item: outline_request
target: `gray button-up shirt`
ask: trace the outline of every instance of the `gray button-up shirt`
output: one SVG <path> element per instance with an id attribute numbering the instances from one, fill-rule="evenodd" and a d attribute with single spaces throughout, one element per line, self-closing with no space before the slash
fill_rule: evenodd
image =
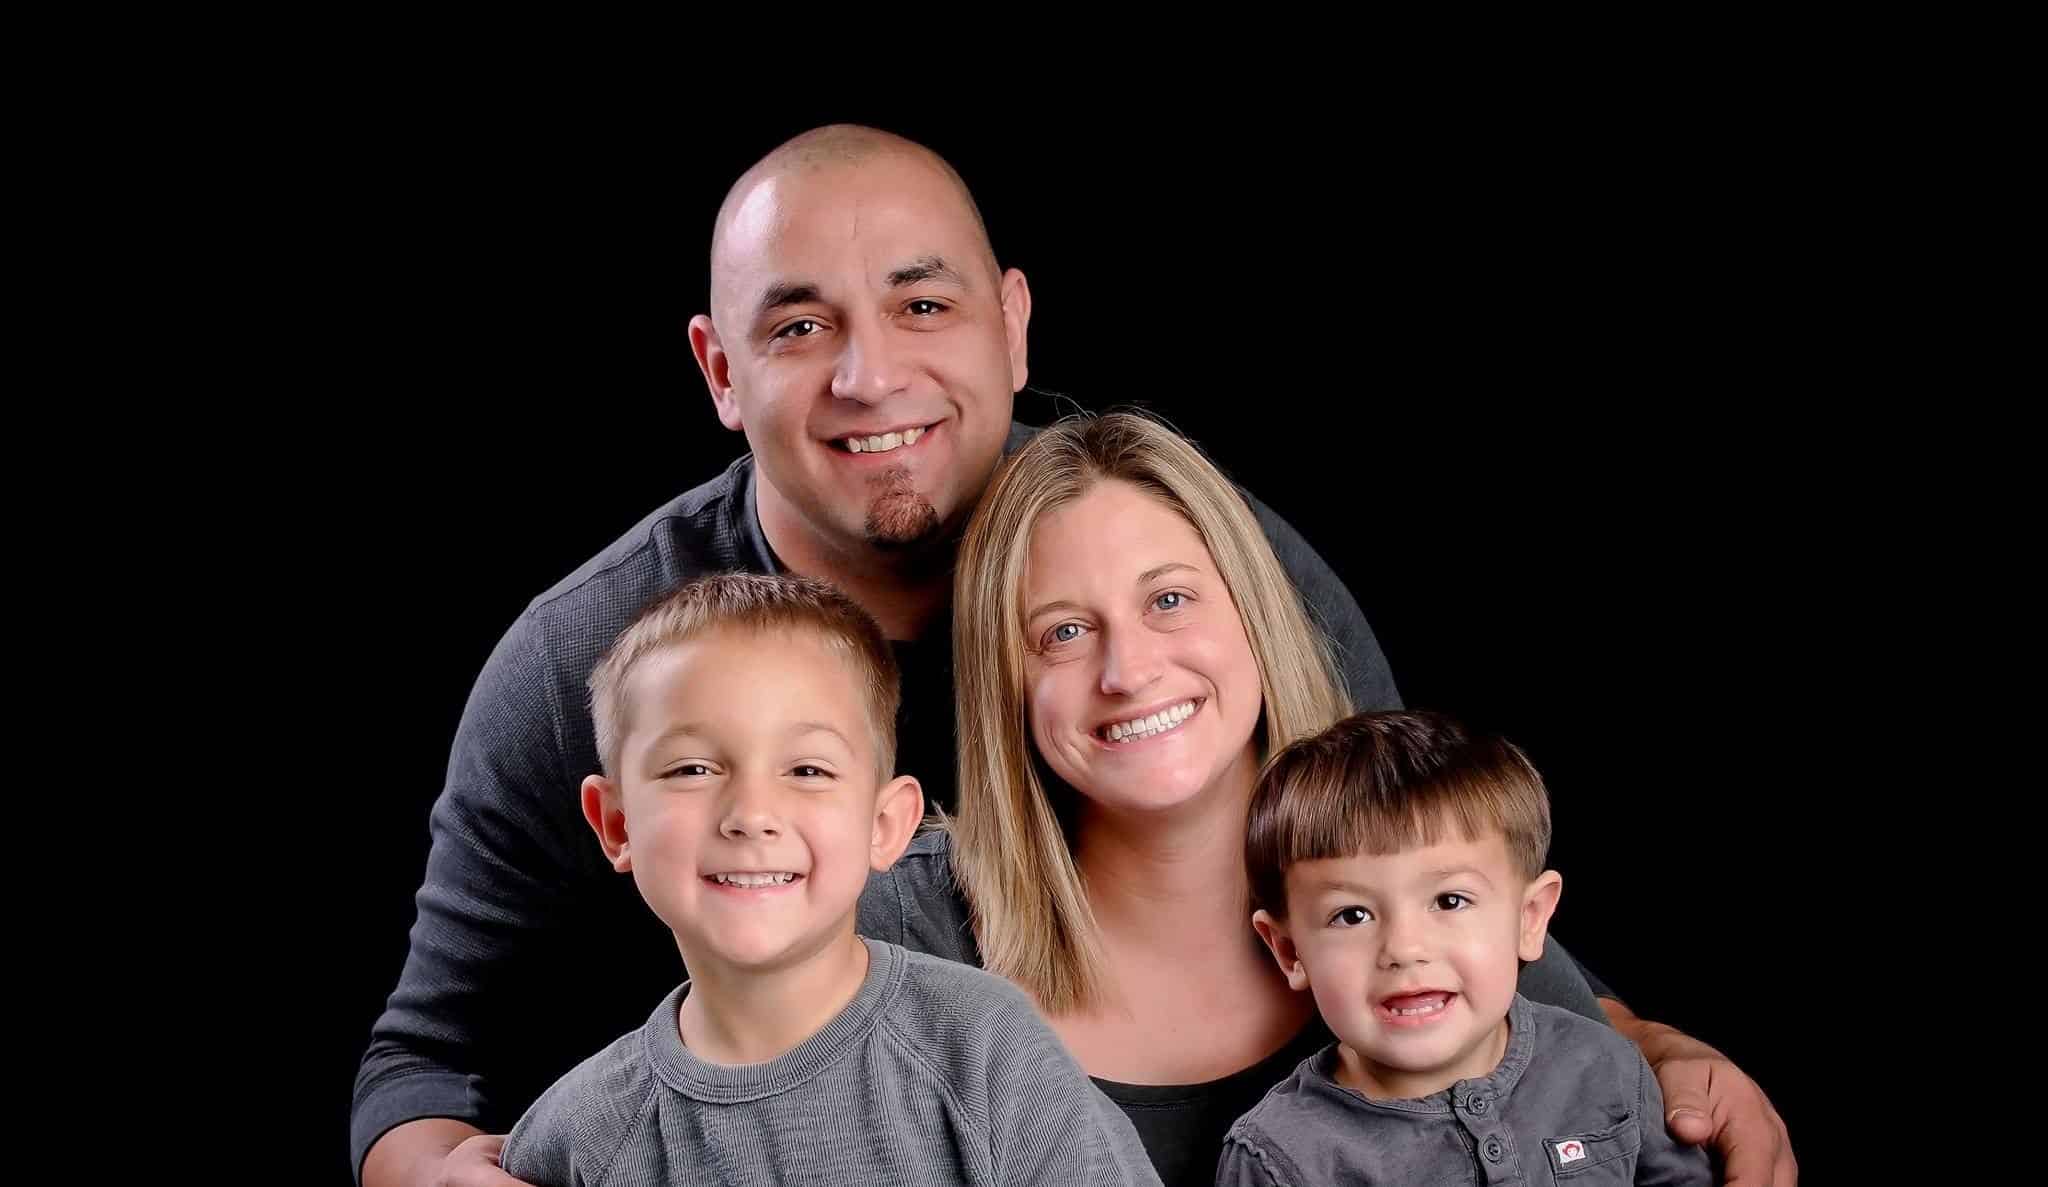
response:
<path id="1" fill-rule="evenodd" d="M 1666 1129 L 1661 1092 L 1640 1051 L 1618 1032 L 1567 1011 L 1532 1003 L 1517 994 L 1510 1005 L 1508 1051 L 1490 1076 L 1459 1081 L 1445 1091 L 1419 1099 L 1373 1100 L 1336 1082 L 1337 1049 L 1334 1043 L 1305 1060 L 1229 1131 L 1218 1167 L 1218 1187 L 1333 1187 L 1338 1184 L 1465 1185 L 1521 1184 L 1587 1187 L 1610 1184 L 1709 1184 L 1713 1181 L 1704 1150 L 1677 1145 Z"/>

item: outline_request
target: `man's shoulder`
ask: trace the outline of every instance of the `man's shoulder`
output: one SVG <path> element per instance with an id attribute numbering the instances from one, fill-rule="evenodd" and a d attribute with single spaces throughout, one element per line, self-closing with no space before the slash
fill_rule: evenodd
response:
<path id="1" fill-rule="evenodd" d="M 595 618 L 626 620 L 679 581 L 714 572 L 763 570 L 768 564 L 746 503 L 753 478 L 751 455 L 742 455 L 717 475 L 660 505 L 528 604 L 527 617 L 551 624 Z"/>

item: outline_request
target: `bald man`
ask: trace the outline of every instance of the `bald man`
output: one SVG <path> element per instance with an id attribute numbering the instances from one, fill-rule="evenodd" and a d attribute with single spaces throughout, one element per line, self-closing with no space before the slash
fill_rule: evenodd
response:
<path id="1" fill-rule="evenodd" d="M 584 684 L 597 659 L 637 610 L 681 581 L 714 571 L 794 572 L 833 581 L 871 611 L 895 645 L 903 679 L 898 770 L 918 775 L 930 800 L 950 808 L 954 767 L 949 608 L 953 549 L 998 461 L 1031 433 L 1011 420 L 1015 393 L 1026 384 L 1031 295 L 1023 273 L 999 268 L 978 210 L 958 174 L 929 150 L 873 129 L 831 126 L 781 145 L 732 186 L 713 229 L 711 312 L 691 319 L 688 336 L 722 424 L 745 435 L 749 450 L 718 477 L 670 501 L 529 605 L 495 648 L 466 705 L 431 822 L 432 843 L 404 970 L 359 1069 L 351 1117 L 351 1153 L 363 1184 L 513 1184 L 495 1165 L 501 1135 L 560 1074 L 639 1023 L 677 981 L 673 939 L 591 840 L 576 797 L 581 777 L 599 769 Z M 1400 706 L 1380 648 L 1351 594 L 1300 535 L 1254 499 L 1251 505 L 1312 614 L 1330 637 L 1358 709 Z M 1666 1068 L 1703 1086 L 1674 1098 L 1716 1112 L 1718 1144 L 1762 1148 L 1768 1104 L 1726 1059 L 1678 1033 L 1637 1023 L 1618 1003 L 1602 1002 L 1651 1054 L 1669 1102 L 1676 1091 Z"/>

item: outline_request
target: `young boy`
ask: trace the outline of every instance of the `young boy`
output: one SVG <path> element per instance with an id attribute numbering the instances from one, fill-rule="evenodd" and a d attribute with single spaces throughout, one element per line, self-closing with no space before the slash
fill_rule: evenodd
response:
<path id="1" fill-rule="evenodd" d="M 1309 989 L 1336 1042 L 1306 1060 L 1231 1129 L 1218 1165 L 1218 1184 L 1448 1183 L 1709 1184 L 1706 1155 L 1668 1136 L 1659 1085 L 1638 1050 L 1620 1034 L 1573 1013 L 1529 1002 L 1515 992 L 1520 961 L 1537 959 L 1562 886 L 1559 873 L 1544 869 L 1551 824 L 1545 786 L 1522 752 L 1502 739 L 1470 734 L 1453 720 L 1422 711 L 1359 714 L 1280 751 L 1262 774 L 1251 804 L 1245 853 L 1254 902 L 1253 925 L 1295 990 Z"/>
<path id="2" fill-rule="evenodd" d="M 870 870 L 887 870 L 904 850 L 923 812 L 919 784 L 892 772 L 898 684 L 891 650 L 870 617 L 831 586 L 807 579 L 731 574 L 696 580 L 647 610 L 621 636 L 589 681 L 603 773 L 582 782 L 582 810 L 613 868 L 632 874 L 645 901 L 672 930 L 689 976 L 645 1023 L 565 1075 L 518 1121 L 501 1152 L 504 1171 L 537 1184 L 1133 1183 L 1158 1184 L 1133 1127 L 1081 1072 L 1020 990 L 989 973 L 856 936 L 854 911 Z"/>

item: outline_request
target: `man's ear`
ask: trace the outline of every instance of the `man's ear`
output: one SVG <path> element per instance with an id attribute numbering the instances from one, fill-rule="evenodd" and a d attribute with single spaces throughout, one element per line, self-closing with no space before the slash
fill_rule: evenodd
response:
<path id="1" fill-rule="evenodd" d="M 589 775 L 582 781 L 580 793 L 582 811 L 586 821 L 597 835 L 600 845 L 615 871 L 625 873 L 631 870 L 630 845 L 622 803 L 616 783 L 600 775 Z"/>
<path id="2" fill-rule="evenodd" d="M 1536 961 L 1542 956 L 1548 924 L 1557 906 L 1561 893 L 1561 875 L 1554 870 L 1547 870 L 1538 876 L 1524 892 L 1518 940 L 1518 956 L 1524 961 Z"/>
<path id="3" fill-rule="evenodd" d="M 1285 923 L 1276 919 L 1267 910 L 1259 909 L 1252 916 L 1253 926 L 1287 979 L 1291 989 L 1299 991 L 1309 988 L 1309 977 Z"/>
<path id="4" fill-rule="evenodd" d="M 1023 388 L 1028 380 L 1028 327 L 1031 311 L 1031 294 L 1023 272 L 1013 268 L 1004 273 L 1001 284 L 1001 302 L 1013 393 Z"/>
<path id="5" fill-rule="evenodd" d="M 689 321 L 688 333 L 693 354 L 706 380 L 720 422 L 730 430 L 739 431 L 744 429 L 741 409 L 731 381 L 729 359 L 713 321 L 708 315 L 698 314 Z"/>
<path id="6" fill-rule="evenodd" d="M 907 847 L 923 814 L 923 800 L 920 783 L 912 776 L 899 776 L 882 787 L 877 795 L 873 835 L 871 843 L 871 868 L 879 873 L 892 868 Z"/>

